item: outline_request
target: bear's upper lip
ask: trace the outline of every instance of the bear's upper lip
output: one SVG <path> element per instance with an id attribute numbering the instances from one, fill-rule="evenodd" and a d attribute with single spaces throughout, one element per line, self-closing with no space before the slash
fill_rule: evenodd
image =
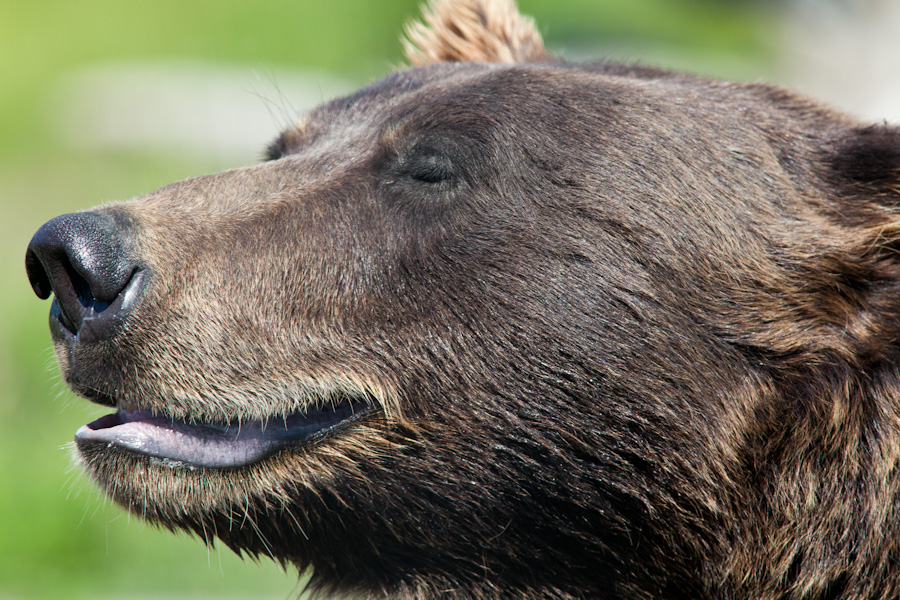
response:
<path id="1" fill-rule="evenodd" d="M 233 468 L 254 464 L 274 454 L 283 448 L 301 446 L 320 438 L 356 420 L 371 409 L 372 405 L 364 401 L 348 400 L 334 405 L 328 404 L 323 408 L 311 408 L 304 413 L 295 413 L 283 418 L 272 418 L 267 421 L 245 421 L 239 424 L 223 425 L 204 423 L 193 423 L 154 414 L 146 410 L 128 411 L 122 410 L 105 416 L 79 428 L 75 436 L 78 445 L 98 443 L 121 448 L 156 458 L 170 466 L 222 468 Z"/>

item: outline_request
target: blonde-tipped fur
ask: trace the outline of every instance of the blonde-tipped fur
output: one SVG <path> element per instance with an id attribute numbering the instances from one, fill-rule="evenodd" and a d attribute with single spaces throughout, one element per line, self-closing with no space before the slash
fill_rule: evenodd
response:
<path id="1" fill-rule="evenodd" d="M 424 22 L 414 22 L 406 27 L 405 54 L 411 65 L 421 66 L 433 63 L 475 61 L 505 63 L 528 62 L 550 59 L 533 19 L 520 14 L 513 0 L 432 0 L 427 8 L 422 9 Z"/>

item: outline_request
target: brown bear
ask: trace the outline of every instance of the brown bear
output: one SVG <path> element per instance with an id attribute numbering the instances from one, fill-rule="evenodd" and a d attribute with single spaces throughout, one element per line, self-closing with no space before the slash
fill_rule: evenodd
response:
<path id="1" fill-rule="evenodd" d="M 726 83 L 639 66 L 604 63 L 570 65 L 547 53 L 533 25 L 507 0 L 438 1 L 410 33 L 410 68 L 314 110 L 276 140 L 265 163 L 173 184 L 139 199 L 53 219 L 36 232 L 25 259 L 32 286 L 42 299 L 54 294 L 49 322 L 62 373 L 74 392 L 115 410 L 75 433 L 80 463 L 112 499 L 146 520 L 311 572 L 310 589 L 323 595 L 414 598 L 836 599 L 900 597 L 900 129 L 862 124 L 802 97 L 768 85 Z"/>

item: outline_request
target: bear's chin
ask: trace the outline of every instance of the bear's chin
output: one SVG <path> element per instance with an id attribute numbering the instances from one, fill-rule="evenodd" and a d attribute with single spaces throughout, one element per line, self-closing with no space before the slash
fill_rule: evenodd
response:
<path id="1" fill-rule="evenodd" d="M 355 413 L 339 412 L 346 418 L 322 427 L 304 441 L 292 440 L 269 449 L 252 460 L 230 466 L 212 466 L 201 464 L 203 452 L 193 455 L 190 461 L 179 455 L 166 456 L 158 450 L 176 438 L 183 437 L 187 428 L 194 427 L 193 435 L 205 424 L 192 426 L 140 412 L 109 415 L 81 428 L 74 444 L 76 461 L 109 498 L 140 518 L 169 528 L 199 531 L 198 527 L 214 516 L 243 515 L 253 506 L 285 506 L 296 502 L 299 497 L 355 474 L 359 465 L 391 443 L 385 437 L 384 414 L 366 405 L 352 407 Z M 139 442 L 138 438 L 158 429 L 171 440 L 157 440 L 155 449 L 148 441 Z M 277 431 L 289 438 L 292 431 L 282 425 Z M 243 431 L 240 435 L 252 439 L 261 432 L 260 428 L 253 435 Z M 134 449 L 141 443 L 146 444 L 147 452 Z M 180 444 L 182 451 L 196 441 Z M 203 538 L 222 537 L 220 531 Z M 226 426 L 216 426 L 220 431 L 229 431 Z M 237 456 L 237 451 L 230 449 L 231 456 Z M 121 435 L 112 431 L 122 427 Z"/>

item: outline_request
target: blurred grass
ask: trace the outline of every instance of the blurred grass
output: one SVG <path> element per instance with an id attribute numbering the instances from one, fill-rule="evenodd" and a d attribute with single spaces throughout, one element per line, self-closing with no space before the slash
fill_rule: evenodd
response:
<path id="1" fill-rule="evenodd" d="M 144 193 L 171 181 L 231 166 L 205 157 L 186 158 L 153 151 L 89 150 L 68 145 L 57 130 L 48 102 L 60 78 L 79 66 L 134 60 L 199 59 L 254 68 L 272 66 L 326 69 L 365 83 L 401 63 L 398 35 L 401 25 L 416 15 L 416 0 L 260 1 L 252 3 L 230 0 L 123 2 L 108 0 L 46 0 L 38 3 L 0 2 L 0 114 L 0 275 L 8 292 L 0 297 L 0 455 L 0 599 L 215 597 L 285 598 L 296 595 L 297 577 L 269 563 L 245 564 L 228 551 L 209 552 L 198 540 L 151 529 L 107 502 L 72 466 L 66 446 L 79 425 L 105 412 L 63 390 L 55 367 L 46 324 L 48 305 L 32 296 L 23 269 L 24 250 L 33 231 L 46 220 L 58 214 Z M 757 76 L 767 61 L 766 14 L 755 5 L 707 0 L 521 0 L 522 11 L 535 16 L 550 46 L 576 58 L 592 49 L 627 59 L 643 59 L 720 75 Z"/>

